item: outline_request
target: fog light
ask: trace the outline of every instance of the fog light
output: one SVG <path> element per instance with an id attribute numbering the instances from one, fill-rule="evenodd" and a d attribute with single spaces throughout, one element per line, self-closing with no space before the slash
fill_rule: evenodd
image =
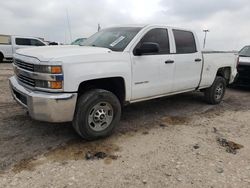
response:
<path id="1" fill-rule="evenodd" d="M 51 81 L 50 84 L 50 88 L 53 89 L 62 89 L 62 82 L 60 81 Z"/>

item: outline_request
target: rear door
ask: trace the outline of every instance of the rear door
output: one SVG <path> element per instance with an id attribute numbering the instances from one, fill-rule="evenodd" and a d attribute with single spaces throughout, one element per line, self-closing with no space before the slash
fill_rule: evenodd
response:
<path id="1" fill-rule="evenodd" d="M 174 55 L 175 68 L 174 79 L 173 92 L 176 92 L 181 91 L 190 90 L 194 89 L 199 85 L 203 62 L 202 61 L 202 55 L 199 49 L 199 46 L 198 41 L 193 33 L 189 31 L 173 29 L 173 34 L 175 46 L 175 57 Z"/>
<path id="2" fill-rule="evenodd" d="M 133 74 L 132 83 L 132 100 L 138 100 L 156 96 L 171 92 L 172 88 L 173 81 L 174 67 L 174 63 L 169 63 L 172 56 L 170 53 L 170 49 L 169 34 L 167 28 L 155 28 L 150 30 L 141 38 L 140 42 L 136 45 L 135 49 L 140 46 L 144 42 L 150 42 L 159 44 L 160 50 L 159 52 L 155 53 L 148 54 L 144 54 L 139 56 L 132 54 L 132 76 Z"/>

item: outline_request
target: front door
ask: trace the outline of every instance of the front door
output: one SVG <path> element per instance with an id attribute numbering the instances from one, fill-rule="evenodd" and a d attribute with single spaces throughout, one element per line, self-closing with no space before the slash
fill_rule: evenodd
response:
<path id="1" fill-rule="evenodd" d="M 174 73 L 174 67 L 175 65 L 172 60 L 172 55 L 170 55 L 170 48 L 168 30 L 165 28 L 157 28 L 149 31 L 145 34 L 135 48 L 135 49 L 139 47 L 142 43 L 146 42 L 150 42 L 159 44 L 159 52 L 155 53 L 143 54 L 139 56 L 132 53 L 132 100 L 138 100 L 152 97 L 165 94 L 171 92 L 172 88 Z"/>

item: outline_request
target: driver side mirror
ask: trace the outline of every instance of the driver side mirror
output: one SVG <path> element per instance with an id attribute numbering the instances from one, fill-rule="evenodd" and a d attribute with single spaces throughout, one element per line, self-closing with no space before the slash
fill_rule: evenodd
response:
<path id="1" fill-rule="evenodd" d="M 145 42 L 141 44 L 141 46 L 135 49 L 135 55 L 139 55 L 138 56 L 145 54 L 158 53 L 160 48 L 158 43 L 149 42 Z"/>

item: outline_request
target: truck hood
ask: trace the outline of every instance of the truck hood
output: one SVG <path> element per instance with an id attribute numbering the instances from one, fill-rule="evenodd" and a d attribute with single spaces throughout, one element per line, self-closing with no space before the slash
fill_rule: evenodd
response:
<path id="1" fill-rule="evenodd" d="M 20 49 L 16 52 L 18 55 L 22 55 L 32 57 L 34 57 L 40 60 L 41 61 L 52 61 L 52 60 L 61 58 L 66 57 L 73 56 L 97 54 L 103 54 L 111 52 L 111 50 L 107 48 L 93 47 L 83 46 L 63 45 L 61 46 L 54 46 L 38 47 L 30 48 Z"/>

